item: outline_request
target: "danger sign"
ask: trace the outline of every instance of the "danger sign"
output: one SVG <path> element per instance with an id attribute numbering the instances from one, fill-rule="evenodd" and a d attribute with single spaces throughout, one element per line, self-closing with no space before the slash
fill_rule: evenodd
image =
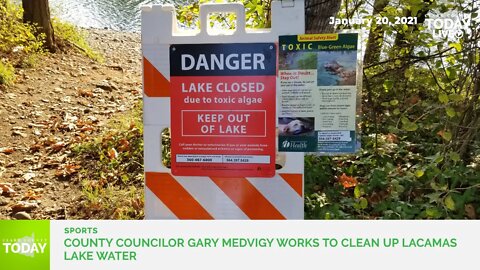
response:
<path id="1" fill-rule="evenodd" d="M 174 175 L 241 177 L 272 177 L 275 173 L 275 124 L 276 48 L 273 43 L 239 43 L 235 44 L 183 44 L 170 46 L 171 103 L 171 141 L 172 157 L 171 168 Z"/>

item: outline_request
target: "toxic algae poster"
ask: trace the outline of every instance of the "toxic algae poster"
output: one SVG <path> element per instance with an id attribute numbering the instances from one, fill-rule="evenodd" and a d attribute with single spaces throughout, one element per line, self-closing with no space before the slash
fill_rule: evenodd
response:
<path id="1" fill-rule="evenodd" d="M 354 153 L 359 147 L 357 140 L 357 121 L 358 111 L 357 100 L 361 74 L 359 67 L 358 56 L 359 47 L 358 42 L 359 37 L 357 33 L 339 33 L 333 34 L 292 35 L 279 37 L 279 87 L 277 95 L 279 103 L 278 112 L 278 130 L 279 136 L 278 145 L 279 151 L 290 152 L 317 152 L 330 154 L 341 153 Z"/>

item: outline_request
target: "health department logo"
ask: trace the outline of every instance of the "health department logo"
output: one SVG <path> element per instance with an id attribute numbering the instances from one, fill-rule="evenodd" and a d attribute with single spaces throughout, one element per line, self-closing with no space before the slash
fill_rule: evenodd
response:
<path id="1" fill-rule="evenodd" d="M 306 141 L 295 141 L 285 140 L 282 142 L 282 146 L 284 150 L 293 150 L 297 151 L 301 150 L 306 149 L 308 145 Z"/>
<path id="2" fill-rule="evenodd" d="M 25 221 L 11 220 L 4 220 L 0 222 L 0 255 L 1 269 L 30 270 L 50 270 L 50 221 L 46 220 L 29 220 Z"/>
<path id="3" fill-rule="evenodd" d="M 17 239 L 3 239 L 2 244 L 4 248 L 5 254 L 18 254 L 29 257 L 34 257 L 36 253 L 44 254 L 47 246 L 48 239 L 35 239 L 35 235 L 33 232 L 31 236 L 27 236 Z"/>

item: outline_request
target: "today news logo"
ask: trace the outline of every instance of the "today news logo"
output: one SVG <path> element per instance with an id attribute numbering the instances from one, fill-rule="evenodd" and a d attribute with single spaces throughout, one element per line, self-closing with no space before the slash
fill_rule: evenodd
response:
<path id="1" fill-rule="evenodd" d="M 5 238 L 7 239 L 2 239 L 2 246 L 3 244 L 5 254 L 18 254 L 30 257 L 34 257 L 36 253 L 41 253 L 41 254 L 45 253 L 45 250 L 47 246 L 47 239 L 36 239 L 34 233 L 30 236 L 26 236 L 21 238 L 15 239 L 16 238 L 11 239 Z"/>
<path id="2" fill-rule="evenodd" d="M 48 270 L 50 267 L 50 225 L 49 221 L 6 221 L 0 221 L 0 261 L 2 261 L 2 269 L 29 270 Z"/>

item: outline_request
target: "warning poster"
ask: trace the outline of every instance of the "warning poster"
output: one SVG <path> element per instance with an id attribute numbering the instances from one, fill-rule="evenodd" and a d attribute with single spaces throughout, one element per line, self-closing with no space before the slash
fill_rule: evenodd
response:
<path id="1" fill-rule="evenodd" d="M 357 90 L 359 86 L 358 43 L 358 33 L 345 33 L 343 34 L 321 34 L 281 36 L 279 40 L 279 115 L 278 119 L 279 137 L 279 151 L 294 152 L 353 153 L 357 150 L 356 119 L 357 115 Z"/>
<path id="2" fill-rule="evenodd" d="M 171 104 L 171 145 L 172 157 L 171 164 L 172 174 L 183 176 L 253 177 L 273 177 L 275 173 L 275 160 L 276 50 L 274 43 L 238 43 L 236 44 L 183 44 L 170 46 Z"/>

